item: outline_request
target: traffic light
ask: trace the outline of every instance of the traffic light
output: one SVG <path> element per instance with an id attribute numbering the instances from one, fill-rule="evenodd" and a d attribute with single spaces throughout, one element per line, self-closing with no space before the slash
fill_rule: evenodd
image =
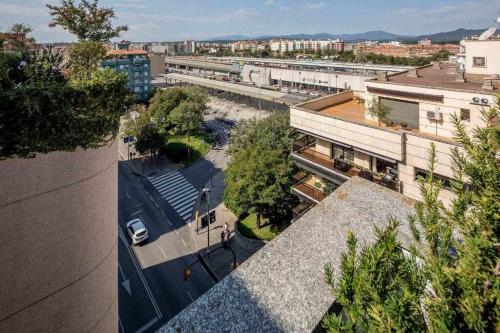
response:
<path id="1" fill-rule="evenodd" d="M 184 281 L 187 281 L 188 280 L 192 273 L 192 271 L 190 267 L 189 268 L 185 268 L 183 272 L 184 277 Z"/>
<path id="2" fill-rule="evenodd" d="M 201 227 L 204 228 L 207 226 L 208 226 L 209 220 L 209 219 L 208 215 L 205 215 L 201 217 Z"/>
<path id="3" fill-rule="evenodd" d="M 216 217 L 215 213 L 216 215 L 215 211 L 211 211 L 209 214 L 210 222 L 210 224 L 214 223 L 216 221 Z"/>

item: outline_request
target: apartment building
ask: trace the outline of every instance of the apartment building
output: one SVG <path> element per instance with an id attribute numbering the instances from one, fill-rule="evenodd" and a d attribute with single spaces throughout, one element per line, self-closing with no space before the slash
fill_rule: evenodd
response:
<path id="1" fill-rule="evenodd" d="M 112 50 L 107 52 L 107 59 L 100 64 L 104 68 L 110 68 L 119 72 L 124 72 L 128 74 L 128 86 L 131 91 L 134 92 L 138 99 L 142 100 L 146 100 L 149 96 L 152 89 L 151 87 L 150 62 L 146 51 L 138 50 Z"/>
<path id="2" fill-rule="evenodd" d="M 336 40 L 271 40 L 269 44 L 271 51 L 276 52 L 284 53 L 290 51 L 313 51 L 315 52 L 325 50 L 334 50 L 340 52 L 344 52 L 345 43 L 338 39 Z"/>
<path id="3" fill-rule="evenodd" d="M 440 199 L 448 205 L 453 197 L 450 190 L 451 166 L 451 150 L 460 147 L 453 139 L 452 114 L 461 117 L 470 128 L 483 125 L 481 110 L 493 104 L 500 87 L 500 65 L 493 55 L 500 55 L 500 40 L 476 41 L 465 47 L 468 72 L 463 72 L 456 64 L 436 62 L 430 65 L 390 75 L 384 75 L 365 81 L 366 88 L 364 92 L 347 91 L 325 97 L 291 107 L 290 124 L 296 134 L 296 140 L 293 146 L 292 159 L 303 170 L 295 176 L 297 183 L 292 190 L 304 201 L 294 212 L 298 215 L 310 205 L 321 201 L 331 188 L 340 184 L 352 176 L 357 175 L 399 192 L 413 199 L 420 199 L 417 177 L 426 174 L 428 165 L 428 151 L 432 143 L 436 145 L 438 163 L 435 172 L 443 182 L 444 188 Z M 390 120 L 385 124 L 381 124 L 369 114 L 369 107 L 374 100 L 380 100 L 390 111 Z"/>
<path id="4" fill-rule="evenodd" d="M 452 44 L 432 44 L 430 39 L 420 41 L 418 44 L 402 44 L 398 42 L 376 43 L 357 43 L 355 50 L 355 54 L 368 53 L 380 54 L 381 55 L 399 57 L 427 57 L 442 51 L 447 51 L 452 54 L 456 54 L 460 52 L 460 45 Z"/>

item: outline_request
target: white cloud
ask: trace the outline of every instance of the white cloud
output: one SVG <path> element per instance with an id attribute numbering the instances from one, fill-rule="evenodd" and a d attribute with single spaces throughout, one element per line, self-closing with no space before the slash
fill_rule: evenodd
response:
<path id="1" fill-rule="evenodd" d="M 303 6 L 305 10 L 316 10 L 321 9 L 326 7 L 326 4 L 323 2 L 305 2 Z"/>
<path id="2" fill-rule="evenodd" d="M 265 0 L 264 3 L 266 5 L 273 5 L 275 4 L 275 0 Z"/>

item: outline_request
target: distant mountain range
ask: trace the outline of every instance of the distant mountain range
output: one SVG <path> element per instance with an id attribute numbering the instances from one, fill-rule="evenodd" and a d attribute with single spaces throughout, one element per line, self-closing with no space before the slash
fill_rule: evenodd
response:
<path id="1" fill-rule="evenodd" d="M 442 32 L 417 36 L 405 35 L 399 35 L 384 31 L 370 31 L 362 33 L 346 34 L 332 34 L 328 33 L 306 34 L 275 35 L 263 36 L 259 36 L 255 37 L 242 35 L 230 35 L 217 37 L 206 40 L 209 41 L 225 41 L 248 40 L 290 39 L 310 39 L 314 40 L 337 39 L 341 39 L 349 42 L 374 40 L 383 41 L 393 40 L 404 41 L 417 41 L 421 39 L 428 38 L 436 42 L 453 41 L 459 41 L 465 37 L 469 37 L 474 35 L 478 35 L 487 29 L 467 29 L 461 28 L 456 30 L 446 32 Z"/>

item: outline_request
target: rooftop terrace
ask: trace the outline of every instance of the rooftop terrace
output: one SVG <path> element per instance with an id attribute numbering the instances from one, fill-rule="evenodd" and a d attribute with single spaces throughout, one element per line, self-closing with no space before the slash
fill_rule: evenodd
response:
<path id="1" fill-rule="evenodd" d="M 381 82 L 391 84 L 398 84 L 441 89 L 463 91 L 479 92 L 483 93 L 492 94 L 497 93 L 500 87 L 500 80 L 493 81 L 496 90 L 486 90 L 482 88 L 484 81 L 484 79 L 490 77 L 487 75 L 465 74 L 465 82 L 457 82 L 457 75 L 456 64 L 442 63 L 438 66 L 429 65 L 424 67 L 417 68 L 418 77 L 408 75 L 408 71 L 406 71 L 388 76 L 388 81 L 384 81 L 379 78 L 372 79 L 371 81 Z"/>

